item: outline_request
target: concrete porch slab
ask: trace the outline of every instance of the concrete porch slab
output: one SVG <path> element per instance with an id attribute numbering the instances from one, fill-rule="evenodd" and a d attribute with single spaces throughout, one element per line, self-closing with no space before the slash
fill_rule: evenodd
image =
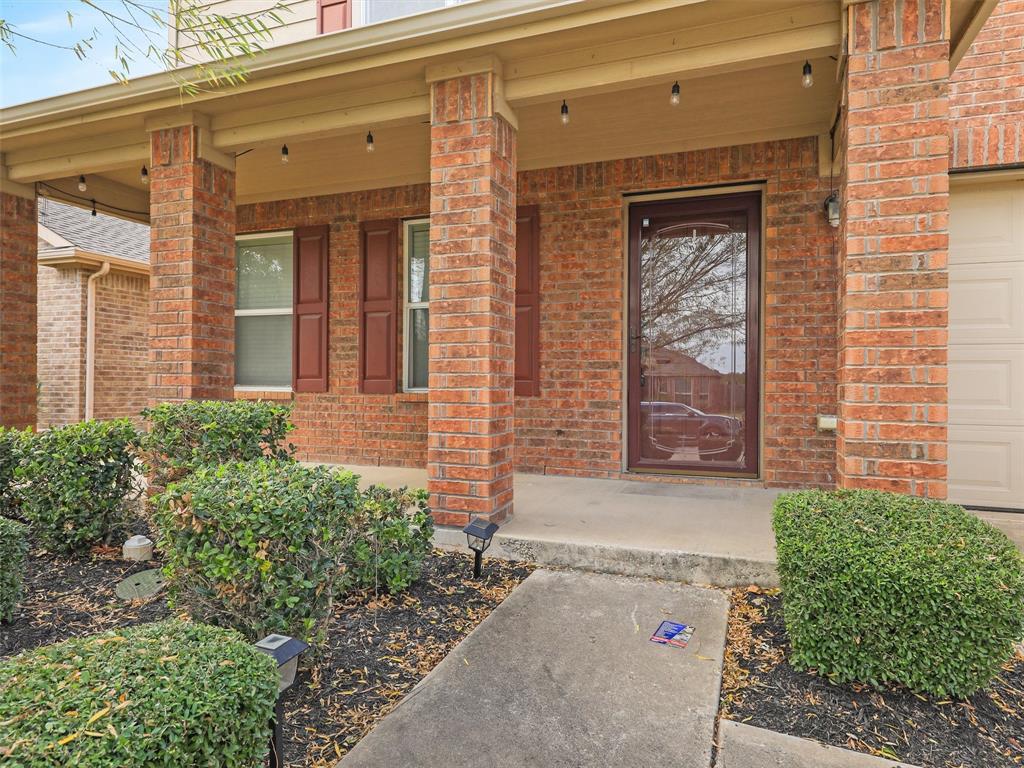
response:
<path id="1" fill-rule="evenodd" d="M 546 565 L 719 586 L 774 585 L 777 581 L 770 510 L 778 491 L 747 487 L 721 487 L 653 482 L 516 474 L 514 480 L 515 514 L 495 538 L 486 556 L 528 561 Z M 426 486 L 426 470 L 393 467 L 347 466 L 362 477 L 362 484 Z M 465 536 L 457 529 L 441 528 L 434 538 L 439 547 L 466 549 Z"/>
<path id="2" fill-rule="evenodd" d="M 727 600 L 723 593 L 707 589 L 603 575 L 538 570 L 531 575 L 340 762 L 341 768 L 415 766 L 451 768 L 600 765 L 608 768 L 665 765 L 687 768 L 706 768 L 710 763 L 726 626 Z M 654 644 L 648 638 L 665 618 L 692 624 L 696 631 L 686 649 Z"/>
<path id="3" fill-rule="evenodd" d="M 719 723 L 717 768 L 915 768 L 911 765 L 831 746 L 823 745 L 815 741 L 783 734 L 733 721 L 722 719 Z"/>

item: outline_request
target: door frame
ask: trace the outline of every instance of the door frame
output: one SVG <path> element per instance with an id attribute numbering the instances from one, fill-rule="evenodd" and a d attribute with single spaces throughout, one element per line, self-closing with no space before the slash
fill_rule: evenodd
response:
<path id="1" fill-rule="evenodd" d="M 627 473 L 753 479 L 760 478 L 763 455 L 761 442 L 764 432 L 763 368 L 764 322 L 763 276 L 765 265 L 765 186 L 762 181 L 735 185 L 716 185 L 664 192 L 627 194 L 623 198 L 623 353 L 622 470 Z M 633 298 L 637 290 L 637 266 L 634 254 L 638 254 L 639 226 L 632 226 L 645 209 L 659 212 L 672 207 L 710 213 L 733 209 L 737 199 L 747 198 L 748 226 L 747 302 L 747 324 L 756 330 L 747 336 L 745 410 L 754 409 L 757 418 L 744 420 L 746 452 L 744 469 L 728 471 L 701 468 L 697 465 L 674 467 L 631 461 L 639 452 L 639 430 L 630 426 L 639 423 L 640 395 L 634 380 L 635 361 L 630 351 L 630 329 L 638 324 L 638 307 Z"/>

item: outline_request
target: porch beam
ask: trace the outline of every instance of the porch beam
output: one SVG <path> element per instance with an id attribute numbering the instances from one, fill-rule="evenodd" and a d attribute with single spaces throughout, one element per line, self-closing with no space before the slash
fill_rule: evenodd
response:
<path id="1" fill-rule="evenodd" d="M 89 151 L 69 153 L 20 163 L 13 161 L 9 167 L 9 179 L 22 183 L 55 179 L 83 174 L 93 174 L 130 167 L 138 166 L 149 161 L 149 141 L 141 140 L 131 144 Z"/>
<path id="2" fill-rule="evenodd" d="M 505 97 L 515 106 L 548 101 L 553 99 L 615 91 L 672 78 L 679 79 L 703 77 L 789 62 L 795 63 L 836 53 L 841 41 L 837 22 L 827 22 L 803 29 L 778 32 L 755 37 L 697 46 L 681 50 L 627 58 L 616 61 L 525 76 L 517 76 L 515 67 L 511 67 L 505 86 Z"/>

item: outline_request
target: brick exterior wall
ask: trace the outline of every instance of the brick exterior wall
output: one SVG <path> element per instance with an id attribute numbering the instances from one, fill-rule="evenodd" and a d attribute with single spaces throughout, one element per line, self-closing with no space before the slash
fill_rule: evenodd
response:
<path id="1" fill-rule="evenodd" d="M 464 525 L 472 513 L 500 523 L 512 514 L 513 430 L 516 186 L 516 131 L 504 118 L 492 112 L 494 77 L 488 72 L 433 83 L 431 129 L 430 309 L 429 340 L 428 483 L 435 518 L 439 523 Z"/>
<path id="2" fill-rule="evenodd" d="M 77 422 L 84 418 L 87 282 L 90 271 L 79 268 L 58 268 L 39 266 L 38 281 L 38 376 L 39 380 L 38 427 L 45 428 Z"/>
<path id="3" fill-rule="evenodd" d="M 835 231 L 825 223 L 820 206 L 828 191 L 828 180 L 819 178 L 815 138 L 802 139 L 523 172 L 518 175 L 518 203 L 540 206 L 541 391 L 538 397 L 515 398 L 515 466 L 518 471 L 621 478 L 622 446 L 624 263 L 623 250 L 623 194 L 722 184 L 765 182 L 764 302 L 764 481 L 771 486 L 827 486 L 835 484 L 834 437 L 816 430 L 816 415 L 836 413 L 836 292 Z M 428 408 L 424 394 L 361 395 L 356 388 L 357 339 L 358 233 L 359 221 L 423 216 L 429 207 L 429 186 L 415 186 L 239 206 L 238 232 L 264 231 L 330 223 L 330 392 L 295 395 L 296 442 L 304 458 L 344 463 L 425 466 Z"/>
<path id="4" fill-rule="evenodd" d="M 232 399 L 234 378 L 235 231 L 235 173 L 199 157 L 198 127 L 187 125 L 152 132 L 150 169 L 151 279 L 149 323 L 150 363 L 150 398 L 154 401 L 193 399 Z"/>
<path id="5" fill-rule="evenodd" d="M 1024 163 L 1024 0 L 1001 0 L 960 63 L 950 82 L 950 112 L 952 127 L 952 167 L 962 168 Z"/>
<path id="6" fill-rule="evenodd" d="M 37 378 L 36 345 L 37 321 L 36 296 L 37 264 L 37 237 L 36 200 L 0 190 L 0 426 L 27 427 L 36 424 L 36 392 Z"/>
<path id="7" fill-rule="evenodd" d="M 939 498 L 946 497 L 947 417 L 948 230 L 949 108 L 948 100 L 949 46 L 944 0 L 885 0 L 850 6 L 850 52 L 846 82 L 845 160 L 842 198 L 846 213 L 841 239 L 839 325 L 839 425 L 837 453 L 840 486 L 881 488 Z"/>
<path id="8" fill-rule="evenodd" d="M 99 280 L 96 289 L 96 346 L 94 408 L 94 418 L 105 419 L 123 417 L 138 418 L 140 412 L 148 403 L 149 334 L 148 329 L 149 295 L 149 276 L 112 272 Z"/>

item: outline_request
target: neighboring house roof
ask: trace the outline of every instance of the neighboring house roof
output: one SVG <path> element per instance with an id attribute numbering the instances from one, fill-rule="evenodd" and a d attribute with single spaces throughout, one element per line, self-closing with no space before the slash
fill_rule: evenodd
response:
<path id="1" fill-rule="evenodd" d="M 40 257 L 55 255 L 55 251 L 71 248 L 86 252 L 94 257 L 113 257 L 145 265 L 149 265 L 150 226 L 97 212 L 95 216 L 88 210 L 41 197 L 38 212 Z"/>

